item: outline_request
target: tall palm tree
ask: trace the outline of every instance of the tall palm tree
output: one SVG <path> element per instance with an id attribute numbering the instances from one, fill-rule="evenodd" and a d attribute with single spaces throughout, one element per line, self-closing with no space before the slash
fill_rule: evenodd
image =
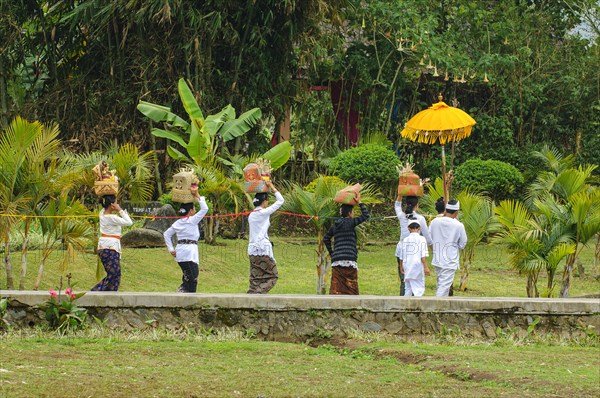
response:
<path id="1" fill-rule="evenodd" d="M 310 221 L 314 228 L 317 239 L 317 244 L 316 253 L 317 257 L 316 270 L 316 290 L 317 294 L 326 294 L 325 278 L 330 268 L 330 260 L 327 255 L 325 246 L 323 242 L 323 237 L 334 221 L 339 215 L 339 209 L 340 205 L 333 200 L 338 191 L 348 185 L 339 179 L 333 179 L 323 176 L 317 178 L 314 191 L 308 191 L 303 187 L 295 183 L 285 185 L 286 194 L 284 203 L 281 210 L 291 212 L 312 216 Z M 361 200 L 365 203 L 378 203 L 380 194 L 374 186 L 370 185 L 365 185 L 361 191 Z"/>

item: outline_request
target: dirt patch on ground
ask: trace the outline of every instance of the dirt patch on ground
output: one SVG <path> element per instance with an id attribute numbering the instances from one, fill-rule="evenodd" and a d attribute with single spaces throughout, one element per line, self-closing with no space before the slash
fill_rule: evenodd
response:
<path id="1" fill-rule="evenodd" d="M 472 369 L 467 369 L 450 365 L 446 365 L 442 366 L 434 366 L 427 368 L 433 371 L 439 372 L 445 375 L 461 381 L 474 381 L 478 382 L 483 381 L 497 380 L 498 378 L 496 375 L 488 372 L 484 372 Z"/>
<path id="2" fill-rule="evenodd" d="M 427 364 L 428 360 L 433 359 L 429 356 L 405 351 L 400 351 L 385 349 L 370 351 L 376 359 L 385 358 L 394 358 L 403 364 L 414 365 L 420 365 L 423 370 L 438 372 L 454 379 L 462 381 L 473 381 L 477 382 L 498 380 L 500 378 L 493 373 L 480 371 L 473 369 L 450 365 L 437 365 Z M 330 339 L 312 339 L 306 342 L 312 347 L 318 347 L 324 345 L 330 345 L 342 349 L 357 350 L 369 344 L 363 341 L 340 338 L 332 338 Z M 437 357 L 434 359 L 438 360 L 441 358 Z"/>
<path id="3" fill-rule="evenodd" d="M 405 364 L 415 365 L 426 361 L 428 356 L 416 354 L 409 352 L 389 350 L 384 349 L 376 351 L 376 356 L 381 358 L 386 357 L 392 357 Z"/>

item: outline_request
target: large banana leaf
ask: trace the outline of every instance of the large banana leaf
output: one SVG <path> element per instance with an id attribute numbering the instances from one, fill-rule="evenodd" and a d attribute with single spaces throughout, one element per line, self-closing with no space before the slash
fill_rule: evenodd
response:
<path id="1" fill-rule="evenodd" d="M 270 160 L 272 169 L 275 170 L 279 168 L 285 164 L 289 160 L 292 147 L 289 141 L 284 141 L 276 145 L 266 152 L 261 156 L 263 159 Z"/>
<path id="2" fill-rule="evenodd" d="M 165 129 L 153 128 L 151 131 L 152 134 L 157 137 L 166 138 L 174 141 L 180 144 L 182 146 L 186 148 L 187 144 L 178 132 L 163 130 Z"/>
<path id="3" fill-rule="evenodd" d="M 136 108 L 143 114 L 148 117 L 155 122 L 167 122 L 174 126 L 180 127 L 187 131 L 189 128 L 189 123 L 177 115 L 171 112 L 170 108 L 163 106 L 143 101 L 140 101 Z"/>
<path id="4" fill-rule="evenodd" d="M 235 119 L 235 109 L 229 104 L 222 109 L 218 114 L 210 115 L 206 118 L 204 128 L 203 126 L 203 131 L 207 132 L 212 138 L 219 132 L 222 127 L 228 120 Z"/>
<path id="5" fill-rule="evenodd" d="M 256 125 L 257 121 L 262 117 L 262 111 L 258 108 L 254 108 L 246 112 L 245 112 L 236 119 L 229 120 L 224 123 L 220 130 L 220 134 L 225 142 L 231 140 L 235 138 L 243 135 L 249 131 L 252 127 Z"/>
<path id="6" fill-rule="evenodd" d="M 203 114 L 192 92 L 187 84 L 182 77 L 178 82 L 178 88 L 181 100 L 183 104 L 186 111 L 190 117 L 191 120 L 198 119 L 204 120 Z"/>
<path id="7" fill-rule="evenodd" d="M 195 119 L 192 126 L 189 143 L 185 146 L 190 157 L 198 164 L 202 161 L 206 159 L 210 151 L 210 138 L 207 133 L 200 129 L 199 126 L 198 119 Z"/>
<path id="8" fill-rule="evenodd" d="M 189 158 L 184 154 L 171 146 L 168 146 L 167 148 L 167 152 L 171 158 L 173 158 L 175 160 L 185 160 L 189 161 Z"/>

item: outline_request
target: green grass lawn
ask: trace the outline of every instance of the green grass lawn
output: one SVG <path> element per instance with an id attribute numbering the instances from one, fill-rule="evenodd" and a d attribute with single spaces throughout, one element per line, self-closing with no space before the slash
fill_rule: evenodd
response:
<path id="1" fill-rule="evenodd" d="M 372 343 L 349 341 L 343 347 L 331 344 L 314 347 L 302 344 L 233 340 L 208 341 L 204 338 L 155 338 L 129 339 L 118 336 L 94 338 L 78 337 L 63 338 L 35 336 L 24 337 L 14 334 L 0 340 L 0 397 L 51 397 L 62 396 L 85 397 L 456 397 L 597 397 L 600 393 L 600 357 L 597 346 L 585 347 L 544 344 L 519 345 L 515 344 L 496 345 L 492 344 L 455 345 L 385 341 Z"/>
<path id="2" fill-rule="evenodd" d="M 248 287 L 249 262 L 246 252 L 247 240 L 220 240 L 216 247 L 200 243 L 200 271 L 198 291 L 217 293 L 244 293 Z M 163 248 L 148 249 L 124 249 L 122 257 L 122 274 L 121 291 L 174 292 L 181 282 L 181 272 L 173 257 Z M 471 273 L 468 292 L 455 292 L 459 296 L 524 297 L 526 278 L 509 267 L 505 248 L 500 245 L 487 244 L 478 247 Z M 271 292 L 281 294 L 313 294 L 315 290 L 315 241 L 299 238 L 274 238 L 274 249 L 279 271 L 279 281 Z M 394 256 L 395 242 L 381 243 L 372 242 L 359 252 L 359 282 L 361 294 L 374 295 L 395 295 L 399 293 L 396 260 Z M 94 286 L 97 257 L 92 252 L 78 255 L 67 271 L 72 274 L 72 284 L 79 290 L 86 290 Z M 582 259 L 586 273 L 582 276 L 573 278 L 570 297 L 600 293 L 600 282 L 594 277 L 592 248 L 584 248 Z M 47 263 L 40 291 L 58 287 L 60 279 L 59 263 L 64 259 L 64 252 L 55 252 Z M 32 289 L 40 260 L 40 251 L 30 251 L 28 257 L 28 269 L 25 288 Z M 12 255 L 14 277 L 18 282 L 21 260 L 20 253 L 15 251 Z M 435 275 L 426 278 L 426 295 L 435 295 Z M 546 286 L 545 273 L 541 273 L 538 285 L 541 292 Z M 6 287 L 6 275 L 4 271 L 0 273 L 0 287 Z M 555 297 L 560 289 L 561 271 L 556 278 Z M 454 283 L 458 286 L 458 272 Z"/>

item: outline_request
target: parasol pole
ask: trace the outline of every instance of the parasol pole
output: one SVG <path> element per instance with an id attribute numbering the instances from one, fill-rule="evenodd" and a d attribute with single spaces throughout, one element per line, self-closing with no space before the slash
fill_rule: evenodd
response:
<path id="1" fill-rule="evenodd" d="M 442 170 L 443 190 L 443 194 L 444 204 L 446 204 L 448 199 L 447 187 L 446 180 L 446 162 L 445 151 L 445 147 L 442 143 L 441 147 L 442 161 Z"/>

